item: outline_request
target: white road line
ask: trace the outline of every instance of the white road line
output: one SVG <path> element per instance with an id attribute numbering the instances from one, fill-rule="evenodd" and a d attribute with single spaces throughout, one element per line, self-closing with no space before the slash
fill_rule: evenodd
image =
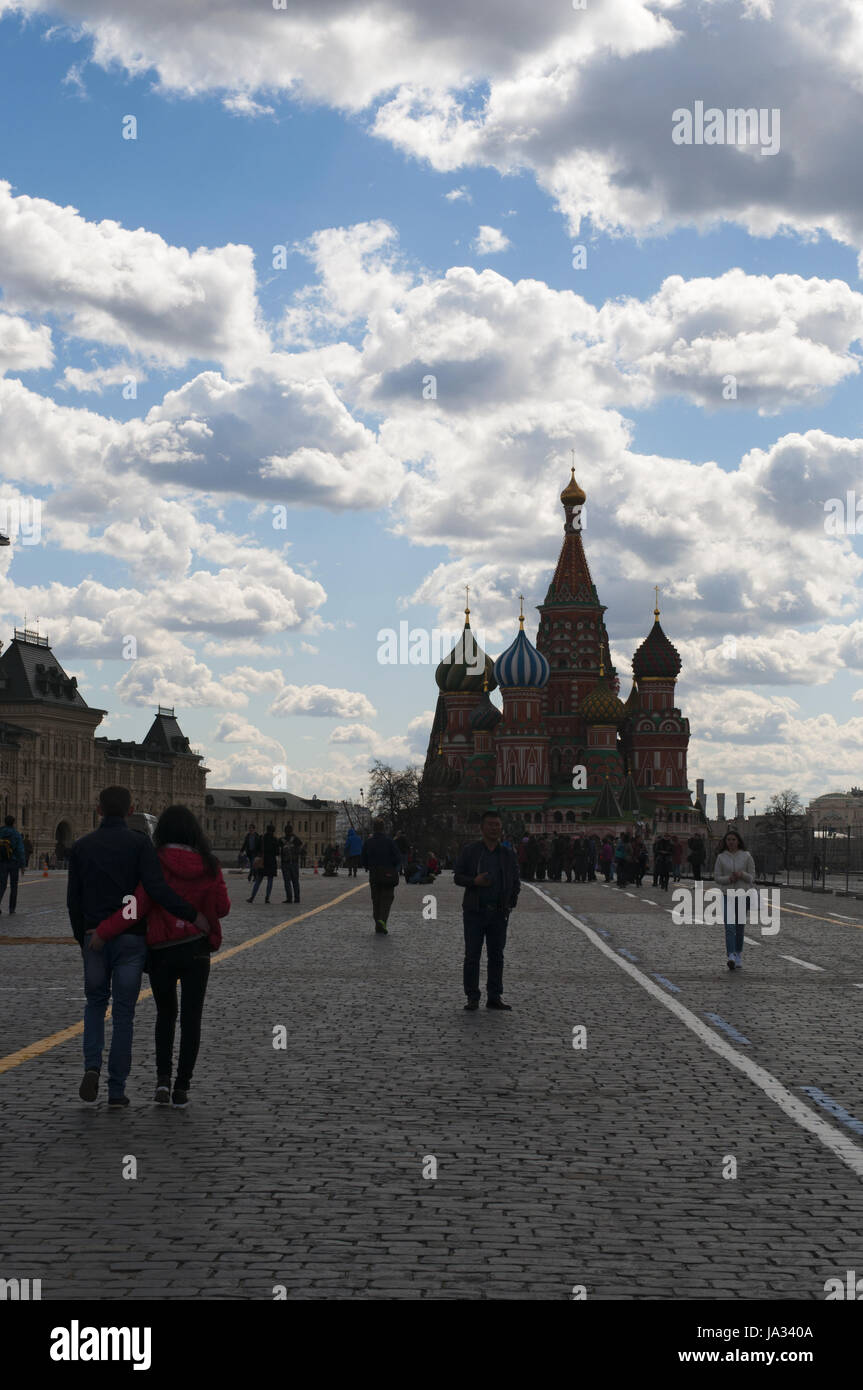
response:
<path id="1" fill-rule="evenodd" d="M 789 955 L 783 955 L 782 958 L 809 969 L 823 972 L 825 968 L 799 959 Z"/>
<path id="2" fill-rule="evenodd" d="M 659 906 L 659 904 L 653 900 L 642 898 L 641 900 L 646 903 L 650 905 Z"/>
<path id="3" fill-rule="evenodd" d="M 806 908 L 810 905 L 795 903 L 789 901 L 787 904 L 788 906 L 802 908 Z"/>
<path id="4" fill-rule="evenodd" d="M 673 995 L 669 994 L 639 969 L 619 955 L 602 941 L 593 930 L 567 910 L 554 904 L 551 899 L 533 884 L 528 884 L 548 905 L 580 930 L 591 943 L 673 1014 L 711 1050 L 742 1073 L 791 1120 L 816 1138 L 859 1177 L 863 1178 L 863 1148 L 822 1119 L 769 1072 L 733 1047 Z"/>
<path id="5" fill-rule="evenodd" d="M 759 946 L 764 943 L 756 939 L 750 938 L 744 935 L 744 941 L 750 945 Z"/>
<path id="6" fill-rule="evenodd" d="M 837 912 L 828 910 L 828 915 L 831 916 L 840 918 L 846 921 L 855 921 L 858 919 L 846 915 L 837 913 Z"/>
<path id="7" fill-rule="evenodd" d="M 625 895 L 629 897 L 635 899 L 636 895 L 625 890 Z"/>

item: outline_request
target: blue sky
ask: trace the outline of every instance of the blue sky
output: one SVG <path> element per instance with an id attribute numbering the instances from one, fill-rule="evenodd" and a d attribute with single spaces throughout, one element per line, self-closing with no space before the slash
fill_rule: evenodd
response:
<path id="1" fill-rule="evenodd" d="M 176 705 L 184 730 L 206 754 L 216 784 L 267 786 L 271 765 L 286 762 L 296 792 L 354 796 L 374 755 L 401 763 L 422 756 L 435 692 L 432 669 L 379 665 L 376 633 L 406 618 L 414 627 L 456 626 L 470 581 L 473 617 L 495 655 L 514 635 L 520 590 L 529 609 L 543 598 L 559 546 L 570 447 L 589 499 L 586 542 L 625 693 L 631 651 L 650 626 L 653 582 L 661 583 L 664 627 L 685 657 L 679 702 L 692 721 L 691 782 L 765 797 L 789 784 L 806 796 L 844 785 L 860 744 L 859 540 L 822 535 L 823 500 L 863 486 L 859 362 L 863 317 L 857 262 L 863 230 L 858 206 L 804 130 L 789 67 L 816 93 L 828 74 L 827 55 L 801 41 L 796 0 L 777 11 L 720 0 L 707 9 L 599 0 L 579 31 L 553 5 L 540 4 L 528 53 L 516 5 L 502 4 L 494 37 L 479 10 L 441 37 L 419 5 L 298 5 L 288 22 L 238 6 L 154 5 L 110 25 L 98 0 L 41 5 L 0 6 L 2 178 L 10 185 L 0 219 L 1 443 L 17 493 L 43 500 L 43 543 L 4 550 L 3 631 L 36 617 L 90 703 L 111 711 L 106 731 L 141 737 L 157 700 Z M 773 159 L 705 148 L 687 181 L 669 138 L 643 139 L 697 80 L 728 101 L 781 107 L 790 146 Z M 763 89 L 739 98 L 732 55 L 742 29 Z M 619 68 L 616 105 L 579 107 L 608 65 Z M 120 380 L 89 384 L 75 373 L 122 369 L 138 376 L 137 399 L 123 400 Z M 424 404 L 419 383 L 426 369 L 459 389 Z M 831 0 L 851 47 L 861 41 L 852 9 Z M 831 78 L 850 111 L 861 98 L 842 69 Z M 723 372 L 739 375 L 739 399 L 722 401 Z M 121 660 L 121 636 L 137 635 L 137 661 Z M 502 250 L 478 251 L 480 228 L 491 229 Z M 568 63 L 577 79 L 562 97 L 555 86 Z M 273 530 L 272 508 L 288 506 L 287 529 Z M 122 118 L 132 113 L 139 138 L 122 140 Z M 739 639 L 732 661 L 719 651 L 727 633 Z M 273 247 L 288 247 L 285 269 L 272 268 Z M 571 265 L 576 244 L 587 247 L 587 269 Z"/>

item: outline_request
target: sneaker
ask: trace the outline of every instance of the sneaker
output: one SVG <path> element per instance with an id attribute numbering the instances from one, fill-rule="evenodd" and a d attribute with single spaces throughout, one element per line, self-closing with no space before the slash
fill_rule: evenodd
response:
<path id="1" fill-rule="evenodd" d="M 735 964 L 737 969 L 740 970 L 742 969 L 742 956 L 740 952 L 735 953 Z"/>
<path id="2" fill-rule="evenodd" d="M 128 1097 L 124 1095 L 109 1097 L 108 1102 L 108 1109 L 122 1109 L 128 1107 L 130 1103 Z"/>
<path id="3" fill-rule="evenodd" d="M 85 1073 L 79 1089 L 79 1095 L 81 1099 L 87 1103 L 91 1104 L 95 1102 L 97 1098 L 100 1072 L 96 1070 L 87 1069 Z"/>
<path id="4" fill-rule="evenodd" d="M 727 967 L 731 972 L 736 968 L 736 960 L 733 955 L 729 955 L 727 959 Z"/>
<path id="5" fill-rule="evenodd" d="M 512 1011 L 512 1006 L 503 1002 L 501 999 L 487 999 L 486 1008 L 507 1011 Z"/>
<path id="6" fill-rule="evenodd" d="M 376 933 L 381 934 L 388 934 L 387 924 L 383 921 L 377 921 L 375 928 Z"/>
<path id="7" fill-rule="evenodd" d="M 468 1000 L 464 1007 L 465 1010 L 469 1011 L 473 1011 L 478 1010 L 479 1006 L 479 1000 Z"/>
<path id="8" fill-rule="evenodd" d="M 175 1108 L 185 1108 L 189 1103 L 188 1090 L 175 1084 L 171 1099 L 172 1106 Z"/>
<path id="9" fill-rule="evenodd" d="M 154 1097 L 154 1103 L 158 1105 L 167 1105 L 170 1103 L 171 1091 L 170 1077 L 158 1077 Z"/>

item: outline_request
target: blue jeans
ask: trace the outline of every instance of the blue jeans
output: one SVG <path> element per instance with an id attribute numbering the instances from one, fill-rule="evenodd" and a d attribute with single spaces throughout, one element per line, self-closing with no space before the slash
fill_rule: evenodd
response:
<path id="1" fill-rule="evenodd" d="M 7 862 L 0 864 L 0 903 L 4 899 L 7 883 L 10 885 L 9 912 L 12 913 L 16 911 L 19 873 L 20 865 L 16 862 Z"/>
<path id="2" fill-rule="evenodd" d="M 265 876 L 267 880 L 266 899 L 268 902 L 271 895 L 272 887 L 275 875 L 271 874 L 267 875 L 262 874 L 256 877 L 250 900 L 253 901 L 262 882 Z"/>
<path id="3" fill-rule="evenodd" d="M 113 1032 L 108 1061 L 108 1099 L 122 1096 L 131 1066 L 134 1016 L 147 952 L 146 936 L 123 933 L 106 942 L 101 951 L 91 951 L 88 946 L 93 932 L 86 932 L 83 945 L 84 977 L 86 998 L 83 1047 L 85 1069 L 100 1071 L 104 1046 L 105 1016 L 110 999 L 112 1003 Z"/>
<path id="4" fill-rule="evenodd" d="M 508 919 L 508 912 L 500 909 L 485 909 L 473 910 L 465 908 L 463 912 L 465 948 L 463 975 L 464 992 L 468 999 L 478 1001 L 480 997 L 479 977 L 482 948 L 485 939 L 487 958 L 487 998 L 500 999 L 503 992 L 503 969 Z"/>
<path id="5" fill-rule="evenodd" d="M 727 955 L 742 954 L 746 919 L 746 903 L 738 901 L 729 901 L 728 894 L 723 894 L 723 903 L 725 928 L 726 950 Z"/>

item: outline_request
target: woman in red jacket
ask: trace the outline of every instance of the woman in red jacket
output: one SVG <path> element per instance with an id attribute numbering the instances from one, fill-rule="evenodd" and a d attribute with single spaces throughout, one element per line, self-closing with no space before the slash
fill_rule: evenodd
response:
<path id="1" fill-rule="evenodd" d="M 157 1012 L 155 1034 L 157 1080 L 154 1101 L 158 1104 L 185 1108 L 200 1043 L 202 1013 L 210 969 L 210 953 L 220 948 L 222 937 L 219 919 L 229 914 L 230 902 L 221 869 L 193 812 L 184 805 L 167 807 L 158 821 L 153 838 L 166 881 L 205 917 L 211 926 L 207 937 L 193 924 L 172 916 L 151 900 L 141 884 L 137 888 L 134 900 L 100 923 L 96 933 L 106 940 L 128 928 L 129 920 L 147 921 L 148 969 Z M 172 1057 L 178 1008 L 177 983 L 181 985 L 179 1060 L 172 1094 L 171 1090 Z"/>

